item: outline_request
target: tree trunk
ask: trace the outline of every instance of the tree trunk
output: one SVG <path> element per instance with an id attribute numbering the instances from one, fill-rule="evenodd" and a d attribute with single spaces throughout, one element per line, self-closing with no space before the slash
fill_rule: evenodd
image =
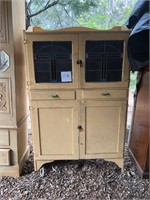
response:
<path id="1" fill-rule="evenodd" d="M 26 16 L 26 29 L 28 29 L 28 28 L 31 24 L 31 20 L 29 16 Z"/>
<path id="2" fill-rule="evenodd" d="M 26 30 L 30 25 L 30 19 L 28 11 L 28 5 L 26 0 L 25 2 L 25 6 L 26 20 Z"/>

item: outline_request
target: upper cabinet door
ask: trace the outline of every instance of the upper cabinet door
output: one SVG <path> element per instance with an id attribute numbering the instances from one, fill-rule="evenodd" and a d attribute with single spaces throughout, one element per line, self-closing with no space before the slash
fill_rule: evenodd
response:
<path id="1" fill-rule="evenodd" d="M 127 59 L 126 50 L 127 34 L 117 33 L 109 31 L 105 32 L 89 34 L 80 34 L 79 41 L 79 58 L 82 62 L 82 65 L 80 69 L 80 84 L 82 88 L 101 87 L 118 87 L 122 87 L 127 85 L 129 80 L 127 79 L 129 71 L 128 70 L 128 63 Z"/>
<path id="2" fill-rule="evenodd" d="M 78 36 L 75 34 L 44 34 L 44 38 L 42 34 L 26 34 L 27 44 L 28 63 L 29 79 L 29 84 L 31 89 L 38 89 L 65 88 L 78 88 L 78 66 L 76 62 L 78 59 Z"/>

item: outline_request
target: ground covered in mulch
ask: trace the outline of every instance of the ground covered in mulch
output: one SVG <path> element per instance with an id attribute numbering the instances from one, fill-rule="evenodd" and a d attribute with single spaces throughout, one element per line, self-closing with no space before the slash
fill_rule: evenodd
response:
<path id="1" fill-rule="evenodd" d="M 120 169 L 115 163 L 97 159 L 97 160 L 64 161 L 57 161 L 49 164 L 45 164 L 44 168 L 41 168 L 41 170 L 34 172 L 33 163 L 33 154 L 32 145 L 30 139 L 30 149 L 31 151 L 30 156 L 25 165 L 22 174 L 19 178 L 5 177 L 0 177 L 0 200 L 33 200 L 45 200 L 49 199 L 54 200 L 81 200 L 79 199 L 92 200 L 97 199 L 104 200 L 108 200 L 112 199 L 121 200 L 128 199 L 141 200 L 150 199 L 150 194 L 149 179 L 141 179 L 138 175 L 135 167 L 128 155 L 127 147 L 125 151 L 125 156 L 124 173 Z"/>

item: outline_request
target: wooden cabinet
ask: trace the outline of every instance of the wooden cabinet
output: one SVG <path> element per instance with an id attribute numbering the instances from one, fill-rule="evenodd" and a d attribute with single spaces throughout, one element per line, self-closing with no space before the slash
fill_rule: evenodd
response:
<path id="1" fill-rule="evenodd" d="M 27 109 L 26 86 L 25 68 L 25 64 L 23 44 L 23 36 L 22 31 L 25 26 L 25 6 L 23 0 L 19 1 L 14 1 L 10 0 L 8 1 L 2 0 L 0 3 L 0 176 L 19 176 L 22 168 L 28 156 L 29 152 L 27 136 L 27 118 L 28 114 Z"/>
<path id="2" fill-rule="evenodd" d="M 135 163 L 138 171 L 138 174 L 143 178 L 149 178 L 150 174 L 149 173 L 149 112 L 150 108 L 149 93 L 149 66 L 145 66 L 142 70 L 142 75 L 140 83 L 138 89 L 137 98 L 135 106 L 135 110 L 132 127 L 131 131 L 131 135 L 129 147 L 129 152 L 131 157 Z"/>
<path id="3" fill-rule="evenodd" d="M 129 67 L 127 57 L 126 46 L 128 38 L 129 32 L 120 28 L 107 31 L 101 31 L 93 29 L 81 28 L 76 27 L 53 31 L 45 31 L 35 27 L 31 30 L 28 30 L 24 33 L 25 37 L 26 55 L 28 64 L 28 87 L 29 91 L 32 129 L 33 137 L 34 152 L 35 170 L 39 169 L 44 163 L 56 160 L 65 159 L 93 159 L 100 158 L 115 161 L 121 167 L 123 167 L 124 135 L 126 128 L 126 120 L 129 78 Z"/>

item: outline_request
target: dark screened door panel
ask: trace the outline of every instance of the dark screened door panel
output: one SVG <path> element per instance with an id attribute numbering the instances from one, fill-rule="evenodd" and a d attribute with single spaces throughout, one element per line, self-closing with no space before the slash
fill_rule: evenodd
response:
<path id="1" fill-rule="evenodd" d="M 123 55 L 123 51 L 124 41 L 120 40 L 118 41 L 86 41 L 86 56 L 85 61 L 86 59 L 85 79 L 86 82 L 114 82 L 121 81 L 122 79 L 122 71 Z"/>
<path id="2" fill-rule="evenodd" d="M 72 42 L 70 41 L 44 41 L 37 41 L 33 42 L 34 61 L 35 73 L 35 79 L 36 83 L 45 83 L 49 82 L 53 83 L 66 82 L 72 82 Z M 66 75 L 66 78 L 62 79 L 62 75 Z M 67 76 L 69 76 L 68 80 Z M 66 74 L 63 73 L 66 72 Z"/>

